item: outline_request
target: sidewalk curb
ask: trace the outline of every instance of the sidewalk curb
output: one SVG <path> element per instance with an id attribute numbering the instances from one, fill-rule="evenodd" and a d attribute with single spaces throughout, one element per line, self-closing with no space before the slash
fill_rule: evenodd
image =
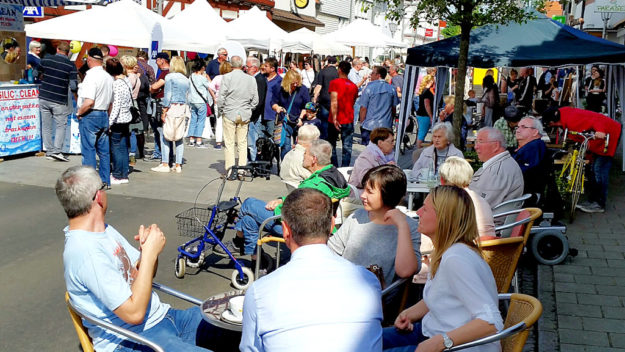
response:
<path id="1" fill-rule="evenodd" d="M 559 352 L 560 350 L 558 335 L 558 329 L 557 312 L 554 287 L 554 282 L 553 267 L 545 265 L 537 264 L 537 297 L 543 306 L 543 313 L 537 322 L 538 328 L 538 352 L 544 351 Z"/>

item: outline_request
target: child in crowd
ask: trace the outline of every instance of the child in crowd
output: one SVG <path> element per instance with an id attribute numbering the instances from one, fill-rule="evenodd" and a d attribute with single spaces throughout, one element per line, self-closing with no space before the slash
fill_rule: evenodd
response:
<path id="1" fill-rule="evenodd" d="M 300 126 L 304 124 L 311 124 L 315 126 L 320 130 L 321 130 L 321 122 L 320 120 L 316 118 L 318 108 L 317 108 L 316 104 L 312 102 L 308 102 L 305 106 L 305 113 L 304 120 L 300 119 L 298 126 Z"/>

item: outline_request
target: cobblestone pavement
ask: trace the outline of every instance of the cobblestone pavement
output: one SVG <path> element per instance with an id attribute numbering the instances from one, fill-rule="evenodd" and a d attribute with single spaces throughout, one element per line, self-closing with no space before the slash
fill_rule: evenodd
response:
<path id="1" fill-rule="evenodd" d="M 554 266 L 537 265 L 537 294 L 544 307 L 544 312 L 538 324 L 538 351 L 550 351 L 573 352 L 581 351 L 594 352 L 625 351 L 625 252 L 625 217 L 620 211 L 625 201 L 625 176 L 619 171 L 620 165 L 616 162 L 612 170 L 608 201 L 606 212 L 602 214 L 589 214 L 579 213 L 574 223 L 568 226 L 567 234 L 571 247 L 580 250 L 577 257 L 568 259 L 562 264 Z"/>

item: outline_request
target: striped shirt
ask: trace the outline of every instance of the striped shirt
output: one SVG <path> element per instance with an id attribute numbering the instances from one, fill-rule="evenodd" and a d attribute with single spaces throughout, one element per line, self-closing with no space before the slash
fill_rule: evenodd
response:
<path id="1" fill-rule="evenodd" d="M 41 99 L 65 105 L 68 105 L 68 89 L 71 89 L 74 93 L 77 89 L 77 70 L 74 64 L 65 55 L 58 54 L 54 55 L 47 55 L 41 62 L 41 69 L 43 72 L 43 76 L 41 84 L 39 97 Z"/>

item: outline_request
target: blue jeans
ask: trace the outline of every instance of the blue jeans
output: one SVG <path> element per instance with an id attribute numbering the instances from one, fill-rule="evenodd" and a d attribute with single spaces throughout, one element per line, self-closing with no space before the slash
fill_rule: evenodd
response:
<path id="1" fill-rule="evenodd" d="M 198 306 L 184 310 L 169 309 L 165 317 L 157 324 L 149 329 L 138 334 L 154 342 L 162 347 L 167 351 L 190 351 L 205 352 L 210 350 L 197 346 L 213 346 L 217 340 L 226 338 L 225 334 L 229 334 L 227 331 L 216 328 L 204 321 Z M 152 351 L 150 348 L 133 342 L 129 340 L 126 340 L 115 348 L 115 352 L 125 352 Z"/>
<path id="2" fill-rule="evenodd" d="M 418 322 L 413 324 L 413 330 L 409 332 L 398 331 L 395 327 L 388 327 L 383 329 L 383 351 L 404 352 L 414 352 L 419 343 L 428 339 L 427 337 L 423 336 L 420 322 Z"/>
<path id="3" fill-rule="evenodd" d="M 274 119 L 268 120 L 263 120 L 265 119 L 261 120 L 260 119 L 260 123 L 258 131 L 258 138 L 259 138 L 263 137 L 272 139 L 275 127 L 275 121 Z"/>
<path id="4" fill-rule="evenodd" d="M 589 201 L 598 203 L 603 208 L 605 208 L 607 199 L 608 190 L 609 174 L 612 163 L 612 157 L 606 156 L 597 156 L 590 167 L 591 173 L 589 180 L 589 188 L 588 197 Z"/>
<path id="5" fill-rule="evenodd" d="M 79 126 L 81 145 L 82 161 L 82 165 L 90 166 L 96 169 L 96 152 L 99 159 L 99 166 L 98 170 L 102 182 L 110 186 L 110 162 L 109 139 L 107 135 L 109 127 L 108 114 L 106 111 L 93 111 L 79 120 Z"/>
<path id="6" fill-rule="evenodd" d="M 331 160 L 332 164 L 336 167 L 346 167 L 350 165 L 351 161 L 353 139 L 354 129 L 354 123 L 347 124 L 341 125 L 341 131 L 337 131 L 333 124 L 328 127 L 328 140 L 332 147 L 332 155 Z M 342 163 L 340 166 L 338 163 L 336 148 L 339 133 L 340 133 L 342 145 Z"/>
<path id="7" fill-rule="evenodd" d="M 319 110 L 317 117 L 321 122 L 320 137 L 320 139 L 327 140 L 328 140 L 328 128 L 329 110 L 324 107 L 320 105 Z"/>
<path id="8" fill-rule="evenodd" d="M 429 117 L 427 116 L 417 116 L 418 128 L 418 134 L 417 139 L 421 141 L 424 141 L 426 137 L 430 127 L 431 121 Z"/>
<path id="9" fill-rule="evenodd" d="M 115 124 L 111 126 L 110 142 L 112 169 L 112 175 L 117 179 L 127 179 L 129 172 L 129 155 L 128 151 L 129 137 L 129 124 Z"/>
<path id="10" fill-rule="evenodd" d="M 267 210 L 265 207 L 267 203 L 258 199 L 252 198 L 247 198 L 242 204 L 239 213 L 239 219 L 235 226 L 235 230 L 243 232 L 245 243 L 245 254 L 255 254 L 256 246 L 259 235 L 259 227 L 262 222 L 268 218 L 275 215 L 273 210 Z M 282 227 L 280 222 L 276 221 L 271 221 L 265 226 L 265 230 L 269 231 L 274 234 L 282 236 Z"/>
<path id="11" fill-rule="evenodd" d="M 361 134 L 361 144 L 365 146 L 366 146 L 369 144 L 371 131 L 365 129 L 361 126 L 360 130 Z"/>
<path id="12" fill-rule="evenodd" d="M 159 159 L 161 158 L 162 124 L 161 120 L 162 112 L 162 107 L 160 104 L 156 104 L 156 112 L 154 112 L 154 116 L 149 118 L 149 122 L 154 134 L 154 144 L 153 159 Z"/>
<path id="13" fill-rule="evenodd" d="M 134 155 L 137 151 L 137 139 L 134 129 L 130 134 L 130 147 L 129 152 Z"/>
<path id="14" fill-rule="evenodd" d="M 188 137 L 197 137 L 201 138 L 204 130 L 207 112 L 206 104 L 203 103 L 199 104 L 192 103 L 189 104 L 191 113 L 188 132 Z"/>
<path id="15" fill-rule="evenodd" d="M 248 124 L 248 128 L 247 143 L 249 158 L 250 161 L 255 161 L 256 159 L 257 150 L 256 146 L 256 142 L 259 137 L 261 129 L 261 120 L 260 118 L 255 122 L 251 122 Z"/>
<path id="16" fill-rule="evenodd" d="M 297 134 L 297 127 L 294 125 L 287 123 L 283 123 L 283 133 L 285 136 L 284 143 L 281 148 L 281 161 L 284 157 L 292 148 L 293 139 L 295 139 Z"/>
<path id="17" fill-rule="evenodd" d="M 354 122 L 352 123 L 356 124 L 359 120 L 359 115 L 360 109 L 359 98 L 355 101 L 354 108 Z"/>

